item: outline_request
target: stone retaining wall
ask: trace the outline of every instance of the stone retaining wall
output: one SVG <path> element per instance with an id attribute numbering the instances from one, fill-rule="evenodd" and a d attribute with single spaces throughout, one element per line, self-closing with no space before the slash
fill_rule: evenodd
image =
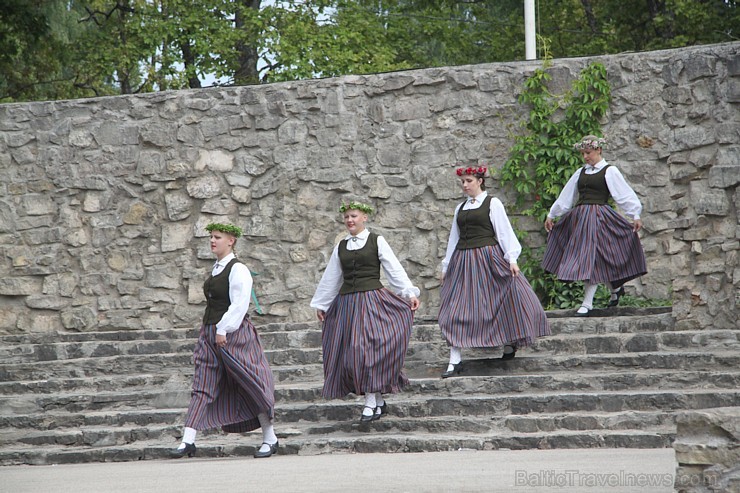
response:
<path id="1" fill-rule="evenodd" d="M 236 250 L 254 272 L 258 296 L 267 320 L 304 321 L 315 317 L 308 304 L 337 236 L 343 232 L 337 208 L 342 198 L 361 198 L 378 207 L 369 228 L 385 235 L 422 293 L 421 316 L 437 316 L 439 288 L 438 267 L 443 256 L 454 207 L 462 197 L 451 167 L 458 162 L 502 166 L 526 109 L 516 102 L 524 80 L 541 62 L 516 62 L 453 67 L 232 88 L 193 90 L 82 100 L 0 105 L 0 332 L 155 328 L 196 324 L 202 312 L 202 280 L 212 261 L 203 226 L 214 220 L 235 222 L 247 231 Z M 630 291 L 646 297 L 672 298 L 677 323 L 683 327 L 736 327 L 740 287 L 738 207 L 740 172 L 740 42 L 664 51 L 554 61 L 552 90 L 561 94 L 589 61 L 606 65 L 614 99 L 603 127 L 611 143 L 604 157 L 619 166 L 644 203 L 643 237 L 650 273 L 629 285 Z M 520 216 L 517 225 L 530 233 L 525 241 L 535 247 L 544 244 L 543 226 Z M 508 205 L 512 195 L 492 185 L 488 187 Z"/>
<path id="2" fill-rule="evenodd" d="M 677 417 L 677 435 L 673 446 L 678 464 L 675 482 L 675 490 L 679 493 L 734 493 L 740 491 L 740 409 L 736 407 L 681 412 Z"/>

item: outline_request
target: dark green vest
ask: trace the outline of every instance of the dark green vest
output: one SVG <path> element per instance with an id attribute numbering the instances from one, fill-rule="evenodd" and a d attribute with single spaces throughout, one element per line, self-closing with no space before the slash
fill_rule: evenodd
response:
<path id="1" fill-rule="evenodd" d="M 607 185 L 605 176 L 606 170 L 610 165 L 606 165 L 596 173 L 590 174 L 585 174 L 585 167 L 581 172 L 578 182 L 578 188 L 579 198 L 576 205 L 606 205 L 611 195 Z"/>
<path id="2" fill-rule="evenodd" d="M 347 245 L 348 241 L 352 241 L 346 239 L 341 241 L 338 248 L 338 252 L 343 274 L 344 282 L 339 293 L 344 294 L 369 291 L 383 288 L 380 278 L 380 262 L 378 252 L 378 234 L 370 233 L 363 248 L 355 250 L 348 250 Z"/>
<path id="3" fill-rule="evenodd" d="M 456 246 L 458 250 L 477 248 L 496 245 L 497 241 L 494 229 L 490 221 L 490 202 L 492 197 L 489 194 L 484 200 L 482 205 L 476 209 L 463 210 L 463 207 L 467 201 L 462 203 L 459 207 L 457 217 L 457 223 L 460 233 L 460 237 Z"/>
<path id="4" fill-rule="evenodd" d="M 203 285 L 204 293 L 207 303 L 206 310 L 203 319 L 203 324 L 215 324 L 219 322 L 228 309 L 231 303 L 229 292 L 229 276 L 233 266 L 238 262 L 237 258 L 233 258 L 220 273 L 215 276 L 209 275 Z"/>

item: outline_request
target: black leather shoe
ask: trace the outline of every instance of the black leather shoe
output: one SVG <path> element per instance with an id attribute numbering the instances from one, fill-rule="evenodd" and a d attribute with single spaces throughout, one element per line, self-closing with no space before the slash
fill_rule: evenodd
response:
<path id="1" fill-rule="evenodd" d="M 517 347 L 512 345 L 507 345 L 504 347 L 510 347 L 514 350 L 513 351 L 509 353 L 503 353 L 503 354 L 501 358 L 503 360 L 509 360 L 514 359 L 517 349 Z"/>
<path id="2" fill-rule="evenodd" d="M 589 317 L 590 315 L 591 309 L 586 308 L 587 311 L 583 313 L 579 313 L 577 310 L 574 314 L 575 317 Z M 586 307 L 581 307 L 584 308 Z"/>
<path id="3" fill-rule="evenodd" d="M 386 414 L 387 402 L 384 402 L 384 404 L 375 408 L 374 419 L 380 419 L 380 417 Z"/>
<path id="4" fill-rule="evenodd" d="M 463 362 L 459 362 L 461 363 L 453 364 L 453 368 L 442 373 L 441 378 L 448 378 L 461 373 L 463 370 Z"/>
<path id="5" fill-rule="evenodd" d="M 620 287 L 618 291 L 617 291 L 612 294 L 616 295 L 616 299 L 611 299 L 608 304 L 607 306 L 610 307 L 614 307 L 619 305 L 620 298 L 625 294 L 625 291 L 623 286 L 621 287 Z"/>
<path id="6" fill-rule="evenodd" d="M 186 455 L 189 457 L 193 457 L 196 453 L 196 447 L 193 442 L 192 444 L 185 444 L 184 448 L 179 448 L 174 449 L 169 452 L 169 456 L 172 458 L 180 458 Z"/>
<path id="7" fill-rule="evenodd" d="M 277 441 L 273 444 L 269 444 L 264 441 L 262 445 L 269 445 L 269 450 L 262 452 L 258 449 L 254 454 L 254 458 L 266 458 L 271 456 L 277 453 L 279 446 L 279 441 Z"/>
<path id="8" fill-rule="evenodd" d="M 372 414 L 369 415 L 361 414 L 360 422 L 368 422 L 377 419 L 375 416 L 376 414 L 376 409 L 378 408 L 374 408 L 370 406 L 364 406 L 363 410 L 363 412 L 365 408 L 368 408 L 372 410 Z"/>

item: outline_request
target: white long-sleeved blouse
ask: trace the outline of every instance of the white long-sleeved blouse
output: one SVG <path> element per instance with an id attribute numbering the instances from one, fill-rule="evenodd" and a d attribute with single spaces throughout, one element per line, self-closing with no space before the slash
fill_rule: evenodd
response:
<path id="1" fill-rule="evenodd" d="M 412 284 L 404 269 L 383 236 L 378 236 L 378 253 L 380 262 L 391 290 L 399 296 L 407 298 L 419 296 L 420 290 Z M 311 307 L 318 310 L 327 311 L 338 294 L 343 283 L 343 273 L 338 252 L 339 243 L 334 248 L 328 264 L 310 304 Z M 364 247 L 369 236 L 369 231 L 365 229 L 356 236 L 346 235 L 348 250 L 357 250 Z"/>
<path id="2" fill-rule="evenodd" d="M 640 219 L 642 206 L 636 194 L 626 181 L 619 169 L 614 166 L 610 166 L 605 173 L 606 182 L 612 197 L 616 203 L 628 216 L 634 220 Z M 586 165 L 578 169 L 568 181 L 557 199 L 553 204 L 548 214 L 549 219 L 558 218 L 572 209 L 578 201 L 578 180 L 582 172 L 589 174 L 597 173 L 608 164 L 604 159 L 592 166 Z"/>
<path id="3" fill-rule="evenodd" d="M 216 325 L 217 334 L 224 335 L 233 332 L 239 328 L 248 310 L 250 301 L 253 281 L 249 270 L 243 263 L 236 263 L 232 268 L 229 275 L 229 289 L 230 305 L 227 311 Z M 213 276 L 217 276 L 236 255 L 231 253 L 215 263 L 212 272 Z"/>
<path id="4" fill-rule="evenodd" d="M 504 253 L 504 258 L 511 264 L 517 263 L 518 258 L 521 253 L 522 248 L 515 234 L 502 203 L 499 199 L 492 197 L 490 203 L 489 218 L 495 232 L 498 242 Z M 446 273 L 447 268 L 460 237 L 460 232 L 457 223 L 457 219 L 459 207 L 456 207 L 453 219 L 445 257 L 442 263 L 442 272 Z M 477 209 L 481 206 L 488 194 L 485 190 L 477 196 L 468 199 L 463 206 L 463 210 Z"/>

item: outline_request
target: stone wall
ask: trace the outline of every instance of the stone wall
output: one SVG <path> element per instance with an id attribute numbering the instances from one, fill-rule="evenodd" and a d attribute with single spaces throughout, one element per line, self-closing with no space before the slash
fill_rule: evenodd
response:
<path id="1" fill-rule="evenodd" d="M 677 435 L 673 446 L 678 464 L 674 486 L 677 493 L 732 493 L 740 491 L 740 415 L 737 407 L 687 411 L 682 412 L 677 415 Z"/>
<path id="2" fill-rule="evenodd" d="M 254 272 L 257 295 L 267 320 L 302 321 L 315 317 L 308 304 L 336 238 L 344 231 L 337 209 L 341 199 L 361 198 L 378 207 L 369 228 L 385 235 L 422 293 L 421 316 L 437 316 L 439 286 L 438 266 L 443 256 L 454 206 L 462 198 L 452 168 L 455 163 L 482 163 L 498 168 L 505 160 L 526 109 L 516 102 L 524 80 L 541 62 L 516 62 L 454 67 L 244 87 L 204 89 L 82 100 L 0 105 L 0 332 L 155 328 L 196 325 L 202 311 L 201 282 L 212 261 L 203 227 L 212 220 L 232 221 L 247 230 L 236 250 Z M 604 157 L 619 166 L 644 203 L 643 237 L 650 273 L 629 285 L 629 290 L 641 296 L 673 299 L 675 317 L 683 327 L 736 327 L 740 279 L 737 207 L 740 202 L 740 110 L 740 42 L 666 51 L 553 61 L 552 90 L 561 94 L 589 61 L 606 65 L 614 99 L 603 127 L 611 143 Z M 520 216 L 517 225 L 530 233 L 525 242 L 535 247 L 544 243 L 543 226 Z M 488 187 L 508 205 L 512 196 L 492 183 Z"/>

